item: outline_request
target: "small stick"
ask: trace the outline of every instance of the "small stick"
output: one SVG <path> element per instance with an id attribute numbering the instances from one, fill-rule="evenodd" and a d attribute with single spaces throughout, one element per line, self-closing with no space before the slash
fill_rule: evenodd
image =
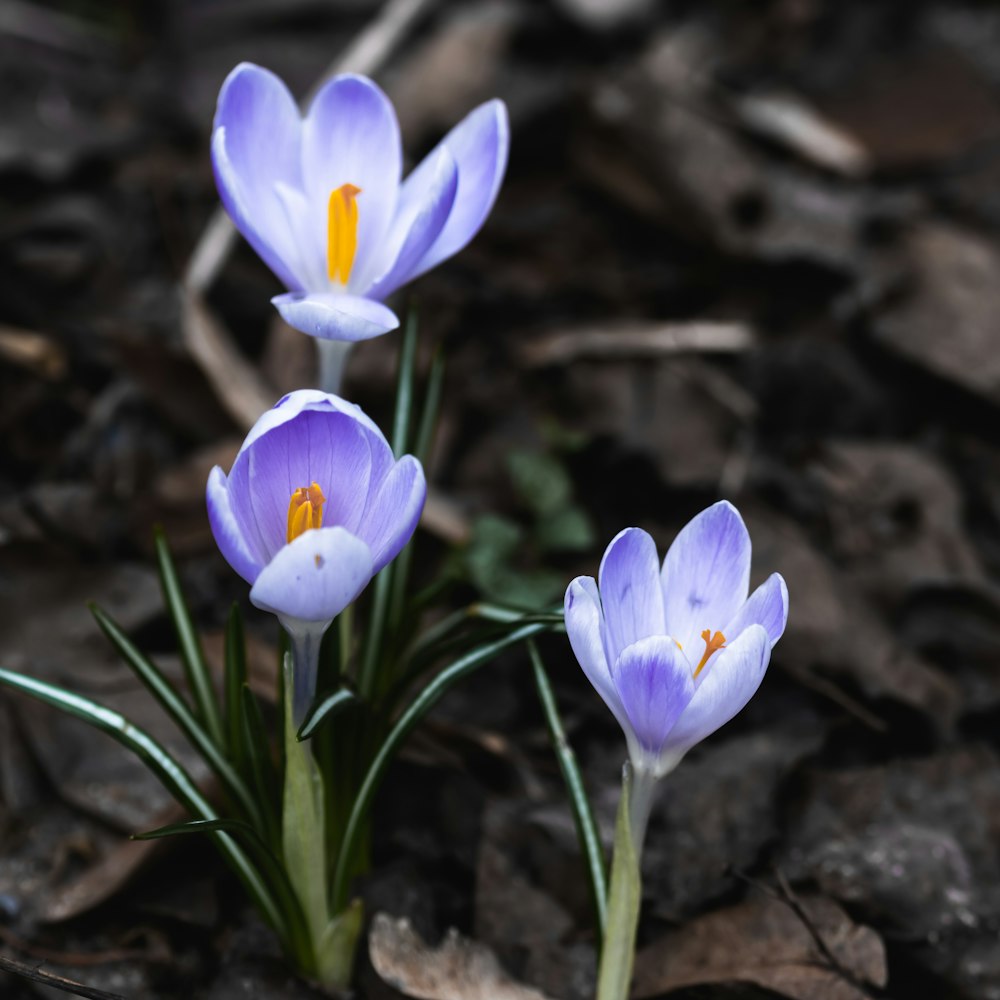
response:
<path id="1" fill-rule="evenodd" d="M 0 971 L 4 971 L 43 985 L 91 1000 L 128 1000 L 123 995 L 102 990 L 84 985 L 61 976 L 43 971 L 40 967 L 26 965 L 0 954 Z"/>

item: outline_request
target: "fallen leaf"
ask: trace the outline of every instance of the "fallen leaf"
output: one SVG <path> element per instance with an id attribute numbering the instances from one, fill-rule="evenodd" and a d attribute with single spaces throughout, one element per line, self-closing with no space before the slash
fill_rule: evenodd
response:
<path id="1" fill-rule="evenodd" d="M 996 403 L 1000 402 L 1000 353 L 996 349 L 996 317 L 1000 309 L 1000 254 L 994 242 L 972 232 L 941 223 L 928 223 L 912 229 L 905 247 L 912 273 L 912 286 L 877 318 L 873 334 L 889 349 L 938 376 Z"/>
<path id="2" fill-rule="evenodd" d="M 771 898 L 754 897 L 734 907 L 712 912 L 670 932 L 637 953 L 633 996 L 639 1000 L 684 987 L 731 982 L 752 983 L 794 1000 L 863 1000 L 870 995 L 861 983 L 883 988 L 888 978 L 884 945 L 873 929 L 854 924 L 839 906 L 826 898 L 814 896 L 798 901 L 829 954 L 825 956 L 803 918 L 786 902 Z"/>
<path id="3" fill-rule="evenodd" d="M 391 986 L 418 1000 L 549 1000 L 544 993 L 516 982 L 504 972 L 492 951 L 484 946 L 464 938 L 454 929 L 450 930 L 441 944 L 435 948 L 428 947 L 406 919 L 397 919 L 380 912 L 374 917 L 369 936 L 369 952 L 372 964 L 379 976 Z"/>

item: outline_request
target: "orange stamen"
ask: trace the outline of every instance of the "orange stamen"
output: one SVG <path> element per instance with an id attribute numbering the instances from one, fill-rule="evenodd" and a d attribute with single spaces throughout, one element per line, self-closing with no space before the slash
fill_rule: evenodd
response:
<path id="1" fill-rule="evenodd" d="M 347 183 L 331 191 L 328 202 L 327 249 L 328 276 L 331 280 L 346 285 L 353 266 L 357 243 L 358 209 L 356 199 L 362 190 L 355 185 Z"/>
<path id="2" fill-rule="evenodd" d="M 292 494 L 288 509 L 287 532 L 287 542 L 291 542 L 310 529 L 317 529 L 321 527 L 323 508 L 325 497 L 317 483 L 313 482 L 311 486 L 298 488 Z"/>
<path id="3" fill-rule="evenodd" d="M 715 652 L 724 647 L 726 640 L 725 636 L 720 631 L 716 631 L 713 636 L 711 629 L 706 629 L 701 634 L 701 638 L 706 642 L 706 648 L 700 662 L 694 672 L 694 677 L 697 677 L 710 658 Z"/>

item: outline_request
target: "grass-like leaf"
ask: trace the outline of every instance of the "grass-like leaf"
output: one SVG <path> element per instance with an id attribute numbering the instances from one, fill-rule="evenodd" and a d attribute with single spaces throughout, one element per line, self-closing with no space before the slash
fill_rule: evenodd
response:
<path id="1" fill-rule="evenodd" d="M 412 729 L 454 684 L 507 648 L 547 630 L 550 626 L 542 623 L 533 623 L 513 630 L 503 638 L 473 650 L 440 672 L 419 694 L 396 722 L 378 751 L 363 780 L 346 825 L 337 860 L 332 892 L 333 912 L 339 912 L 345 908 L 349 890 L 348 877 L 358 842 L 378 787 L 389 763 Z"/>
<path id="2" fill-rule="evenodd" d="M 332 718 L 353 704 L 357 702 L 357 696 L 350 690 L 346 688 L 341 688 L 320 698 L 316 701 L 300 727 L 297 736 L 298 741 L 310 739 L 321 725 L 327 720 Z"/>
<path id="3" fill-rule="evenodd" d="M 239 774 L 246 777 L 248 761 L 243 718 L 242 690 L 247 681 L 245 638 L 242 616 L 238 605 L 234 601 L 226 625 L 224 656 L 224 685 L 226 737 L 229 755 Z"/>
<path id="4" fill-rule="evenodd" d="M 421 463 L 426 464 L 437 423 L 445 368 L 443 353 L 438 349 L 435 353 L 428 378 L 419 424 L 414 442 L 414 454 Z M 388 615 L 389 635 L 398 635 L 406 610 L 406 594 L 413 556 L 414 546 L 411 540 L 398 555 L 396 569 L 393 575 Z"/>
<path id="5" fill-rule="evenodd" d="M 90 609 L 100 627 L 128 665 L 174 721 L 213 771 L 217 774 L 230 794 L 252 821 L 257 822 L 259 818 L 256 805 L 247 787 L 220 748 L 202 726 L 189 706 L 152 662 L 144 656 L 115 622 L 95 604 Z"/>
<path id="6" fill-rule="evenodd" d="M 407 452 L 410 442 L 410 431 L 412 419 L 416 352 L 418 340 L 418 323 L 415 309 L 411 308 L 408 312 L 401 342 L 397 380 L 396 401 L 391 442 L 395 456 L 398 459 Z"/>
<path id="7" fill-rule="evenodd" d="M 163 531 L 158 527 L 155 532 L 155 549 L 161 584 L 166 603 L 175 627 L 187 681 L 195 701 L 198 718 L 220 750 L 225 747 L 223 726 L 209 668 L 204 655 L 198 634 L 191 619 L 172 557 Z"/>
<path id="8" fill-rule="evenodd" d="M 197 819 L 168 825 L 132 836 L 132 840 L 151 840 L 183 835 L 225 832 L 242 841 L 247 847 L 275 895 L 288 922 L 291 937 L 305 947 L 309 940 L 309 932 L 301 906 L 295 894 L 287 873 L 274 853 L 257 830 L 244 821 L 231 819 Z"/>
<path id="9" fill-rule="evenodd" d="M 90 699 L 36 679 L 8 670 L 0 669 L 0 682 L 85 721 L 109 735 L 136 755 L 157 777 L 178 801 L 198 818 L 214 821 L 220 818 L 185 769 L 151 736 L 119 713 L 98 704 Z M 228 832 L 217 830 L 211 834 L 226 860 L 236 873 L 265 918 L 293 954 L 296 948 L 287 920 L 257 868 Z"/>
<path id="10" fill-rule="evenodd" d="M 607 883 L 604 855 L 597 826 L 573 749 L 568 742 L 550 682 L 535 643 L 529 640 L 528 647 L 537 689 L 571 805 L 581 850 L 587 870 L 599 939 L 605 935 L 607 912 Z"/>
<path id="11" fill-rule="evenodd" d="M 241 691 L 242 722 L 249 766 L 261 818 L 261 827 L 268 842 L 276 851 L 280 845 L 280 825 L 278 820 L 279 782 L 271 751 L 271 745 L 257 699 L 246 683 Z"/>

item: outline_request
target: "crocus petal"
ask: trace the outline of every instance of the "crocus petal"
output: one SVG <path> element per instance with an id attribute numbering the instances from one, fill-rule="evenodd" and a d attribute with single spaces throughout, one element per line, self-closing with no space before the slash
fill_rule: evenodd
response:
<path id="1" fill-rule="evenodd" d="M 727 501 L 720 501 L 693 518 L 680 532 L 667 552 L 661 572 L 666 616 L 666 631 L 675 636 L 691 659 L 698 660 L 692 651 L 701 649 L 700 635 L 705 629 L 720 630 L 731 620 L 746 599 L 749 586 L 751 544 L 747 530 L 736 508 Z"/>
<path id="2" fill-rule="evenodd" d="M 441 232 L 452 211 L 458 187 L 458 171 L 453 157 L 446 147 L 440 147 L 432 159 L 432 181 L 426 188 L 411 188 L 404 191 L 393 226 L 396 236 L 387 242 L 398 244 L 398 251 L 390 249 L 392 263 L 365 293 L 379 301 L 409 280 L 418 265 Z"/>
<path id="3" fill-rule="evenodd" d="M 277 185 L 302 186 L 299 153 L 301 138 L 301 121 L 295 100 L 280 79 L 273 74 L 253 64 L 242 63 L 229 74 L 220 92 L 213 128 L 212 159 L 217 186 L 223 203 L 238 229 L 283 284 L 291 290 L 300 290 L 305 287 L 295 267 L 299 257 L 295 234 L 289 226 L 286 212 L 277 192 Z"/>
<path id="4" fill-rule="evenodd" d="M 626 528 L 612 540 L 604 554 L 599 571 L 599 587 L 605 622 L 604 642 L 608 663 L 613 664 L 624 649 L 640 639 L 665 633 L 663 601 L 660 587 L 658 558 L 655 544 L 649 533 L 637 528 Z"/>
<path id="5" fill-rule="evenodd" d="M 745 629 L 739 637 L 715 656 L 706 667 L 704 679 L 698 686 L 689 704 L 664 744 L 661 752 L 660 773 L 672 769 L 688 750 L 731 719 L 744 707 L 760 685 L 769 662 L 771 643 L 767 631 L 762 625 L 754 624 Z"/>
<path id="6" fill-rule="evenodd" d="M 252 585 L 263 567 L 263 561 L 250 550 L 253 542 L 249 541 L 232 508 L 226 476 L 220 467 L 216 465 L 211 472 L 207 483 L 206 496 L 210 526 L 217 544 L 223 556 L 236 572 Z"/>
<path id="7" fill-rule="evenodd" d="M 657 635 L 639 640 L 624 649 L 613 666 L 611 673 L 636 742 L 647 759 L 657 757 L 675 724 L 690 702 L 695 692 L 690 665 L 671 636 Z M 636 760 L 634 765 L 639 766 L 646 762 Z"/>
<path id="8" fill-rule="evenodd" d="M 374 278 L 370 268 L 395 211 L 402 169 L 402 154 L 399 128 L 394 109 L 385 94 L 371 81 L 364 77 L 348 74 L 334 77 L 317 94 L 310 106 L 303 125 L 302 146 L 302 164 L 305 191 L 317 214 L 313 223 L 326 233 L 328 199 L 331 192 L 345 184 L 352 184 L 361 189 L 358 199 L 357 245 L 349 288 L 365 288 Z"/>
<path id="9" fill-rule="evenodd" d="M 332 412 L 344 413 L 363 425 L 375 438 L 379 439 L 390 463 L 392 459 L 392 453 L 379 428 L 358 405 L 318 389 L 300 389 L 287 394 L 277 401 L 273 407 L 262 414 L 248 433 L 240 449 L 239 456 L 247 451 L 261 436 L 277 427 L 294 419 L 303 411 Z"/>
<path id="10" fill-rule="evenodd" d="M 234 466 L 232 479 L 235 487 L 237 474 L 246 469 L 245 487 L 234 491 L 234 507 L 241 522 L 252 521 L 258 528 L 263 549 L 269 559 L 286 544 L 288 508 L 293 492 L 316 481 L 325 495 L 322 526 L 338 525 L 353 533 L 363 517 L 371 483 L 371 449 L 366 429 L 346 413 L 310 410 L 301 411 L 296 420 L 282 423 L 257 439 L 253 447 Z M 244 507 L 249 507 L 253 513 L 244 513 Z"/>
<path id="11" fill-rule="evenodd" d="M 564 607 L 566 629 L 572 649 L 586 676 L 624 729 L 628 728 L 626 715 L 611 675 L 602 639 L 603 620 L 600 599 L 596 583 L 592 577 L 579 577 L 571 582 L 565 594 Z"/>
<path id="12" fill-rule="evenodd" d="M 402 457 L 379 486 L 377 492 L 368 497 L 367 516 L 358 531 L 370 546 L 376 572 L 397 556 L 409 540 L 417 526 L 426 498 L 426 484 L 421 463 L 411 455 Z"/>
<path id="13" fill-rule="evenodd" d="M 324 339 L 351 341 L 367 340 L 397 328 L 400 324 L 397 316 L 387 307 L 373 300 L 359 296 L 327 292 L 306 294 L 294 293 L 276 296 L 271 300 L 287 323 L 302 332 Z"/>
<path id="14" fill-rule="evenodd" d="M 506 108 L 501 100 L 493 100 L 477 108 L 450 131 L 440 144 L 450 152 L 458 167 L 458 188 L 452 210 L 442 231 L 414 269 L 412 277 L 423 273 L 462 249 L 483 225 L 496 199 L 506 167 L 509 149 L 509 125 Z M 417 192 L 433 184 L 435 149 L 412 173 L 403 183 L 402 198 L 425 201 Z"/>
<path id="15" fill-rule="evenodd" d="M 727 637 L 734 639 L 740 635 L 745 628 L 755 624 L 763 626 L 769 635 L 772 648 L 782 636 L 787 622 L 788 614 L 788 593 L 786 583 L 779 573 L 774 573 L 756 589 L 738 611 L 733 619 L 723 630 Z"/>
<path id="16" fill-rule="evenodd" d="M 285 618 L 311 622 L 329 622 L 358 597 L 373 575 L 371 552 L 364 542 L 340 527 L 309 530 L 282 548 L 261 572 L 251 590 L 250 599 L 255 606 Z"/>

